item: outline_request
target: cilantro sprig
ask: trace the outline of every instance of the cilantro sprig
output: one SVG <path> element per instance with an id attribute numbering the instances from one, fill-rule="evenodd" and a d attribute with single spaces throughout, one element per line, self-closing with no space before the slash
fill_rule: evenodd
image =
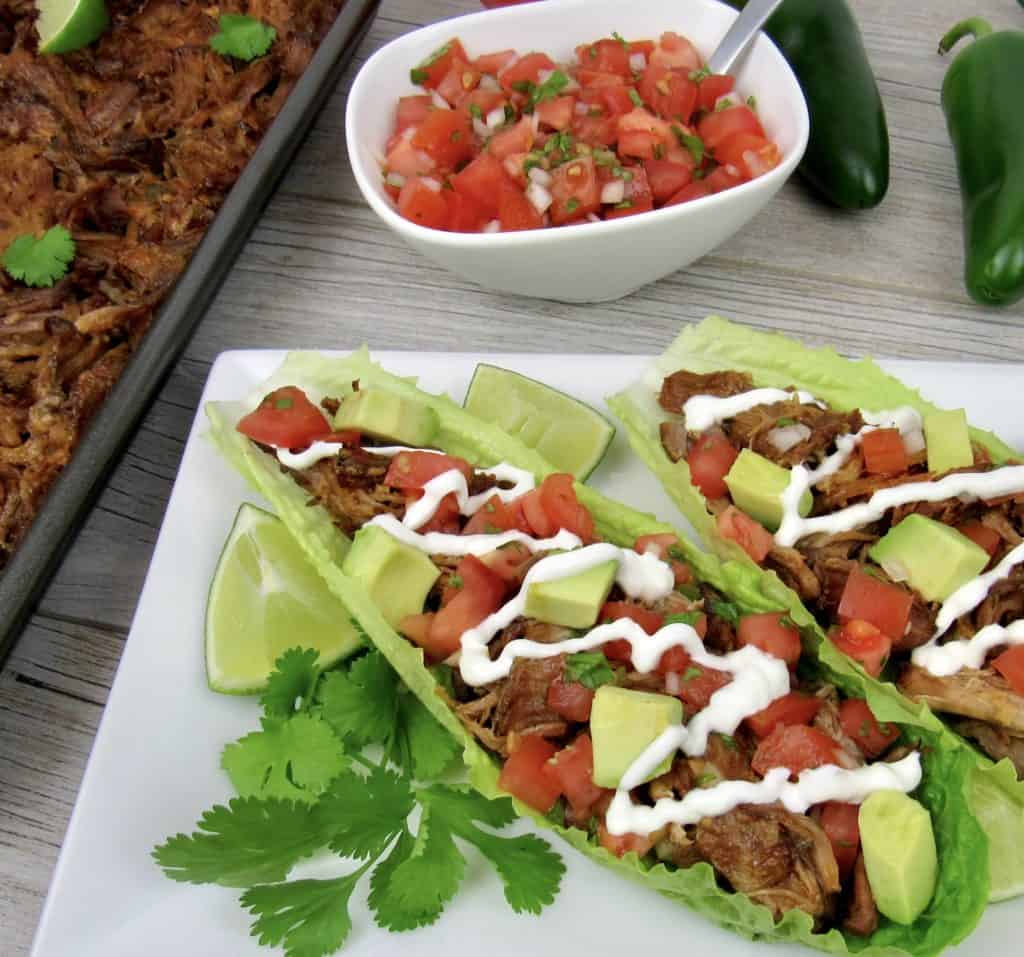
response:
<path id="1" fill-rule="evenodd" d="M 35 287 L 50 287 L 65 274 L 76 253 L 76 247 L 69 231 L 60 225 L 49 228 L 40 238 L 30 234 L 19 235 L 7 247 L 3 254 L 2 260 L 5 271 L 14 279 Z"/>
<path id="2" fill-rule="evenodd" d="M 490 801 L 464 787 L 429 780 L 447 770 L 457 755 L 457 745 L 419 700 L 407 691 L 379 652 L 371 651 L 344 668 L 320 674 L 315 651 L 292 649 L 279 658 L 261 700 L 263 708 L 262 728 L 225 747 L 221 760 L 240 796 L 204 812 L 192 834 L 176 834 L 154 850 L 154 859 L 171 880 L 242 888 L 241 903 L 253 916 L 251 932 L 262 944 L 284 947 L 287 957 L 323 957 L 342 947 L 352 928 L 349 901 L 367 876 L 368 904 L 378 926 L 398 932 L 434 923 L 457 892 L 467 868 L 462 845 L 471 845 L 492 864 L 502 881 L 507 901 L 516 912 L 538 913 L 556 895 L 565 866 L 544 840 L 532 835 L 510 837 L 494 833 L 517 817 L 510 800 Z M 288 879 L 297 863 L 325 849 L 357 864 L 349 873 L 330 879 Z M 374 761 L 365 752 L 367 747 L 383 757 Z"/>
<path id="3" fill-rule="evenodd" d="M 277 36 L 277 32 L 274 27 L 245 14 L 223 13 L 218 18 L 218 32 L 210 38 L 209 45 L 217 53 L 246 61 L 250 61 L 267 53 Z"/>

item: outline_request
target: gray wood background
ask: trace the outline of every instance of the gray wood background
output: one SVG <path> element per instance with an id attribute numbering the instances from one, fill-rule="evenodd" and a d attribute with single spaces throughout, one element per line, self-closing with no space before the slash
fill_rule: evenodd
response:
<path id="1" fill-rule="evenodd" d="M 905 3 L 853 0 L 884 97 L 892 139 L 892 183 L 882 207 L 854 216 L 827 209 L 793 181 L 744 232 L 692 267 L 613 304 L 573 306 L 489 294 L 437 270 L 384 229 L 361 199 L 347 166 L 343 129 L 345 98 L 351 78 L 368 55 L 388 40 L 428 22 L 479 9 L 475 0 L 384 0 L 377 22 L 265 213 L 209 313 L 113 475 L 89 520 L 65 559 L 0 677 L 0 953 L 5 957 L 27 955 L 91 745 L 120 655 L 204 380 L 218 352 L 241 347 L 351 347 L 363 342 L 387 349 L 658 352 L 683 323 L 716 311 L 741 321 L 778 329 L 857 354 L 1004 361 L 1024 355 L 1024 308 L 994 311 L 972 305 L 963 290 L 959 194 L 938 95 L 946 64 L 935 52 L 938 37 L 967 11 L 958 0 Z M 1024 12 L 1015 0 L 973 0 L 969 13 L 989 16 L 997 26 L 1024 28 Z M 627 4 L 621 29 L 628 34 Z"/>

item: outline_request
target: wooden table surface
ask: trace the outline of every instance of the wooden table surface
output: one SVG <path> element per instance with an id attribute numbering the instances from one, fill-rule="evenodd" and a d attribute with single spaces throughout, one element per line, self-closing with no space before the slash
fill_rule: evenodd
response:
<path id="1" fill-rule="evenodd" d="M 683 324 L 713 311 L 759 326 L 776 328 L 856 354 L 1005 361 L 1024 355 L 1024 308 L 993 311 L 974 306 L 963 290 L 960 204 L 955 169 L 937 94 L 947 63 L 934 52 L 938 37 L 964 13 L 958 0 L 914 4 L 853 0 L 886 104 L 893 146 L 890 194 L 879 209 L 850 216 L 822 206 L 793 181 L 745 231 L 690 268 L 613 304 L 575 306 L 489 294 L 442 272 L 412 252 L 382 226 L 363 202 L 348 169 L 343 130 L 345 96 L 355 70 L 380 45 L 423 24 L 479 8 L 475 0 L 385 0 L 372 30 L 270 204 L 216 300 L 117 468 L 0 675 L 0 953 L 5 957 L 27 955 L 87 759 L 128 630 L 203 383 L 218 352 L 243 347 L 349 347 L 364 343 L 387 349 L 658 352 Z M 1024 13 L 1014 0 L 974 0 L 970 9 L 1001 26 L 1024 27 Z M 621 29 L 628 33 L 627 4 Z"/>

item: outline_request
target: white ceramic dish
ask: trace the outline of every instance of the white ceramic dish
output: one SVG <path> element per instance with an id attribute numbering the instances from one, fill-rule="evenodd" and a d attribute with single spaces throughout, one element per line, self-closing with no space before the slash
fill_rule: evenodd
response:
<path id="1" fill-rule="evenodd" d="M 574 46 L 617 31 L 632 38 L 655 38 L 668 29 L 691 38 L 704 57 L 711 53 L 738 14 L 717 0 L 547 0 L 446 20 L 398 38 L 374 54 L 360 70 L 347 100 L 346 135 L 351 166 L 365 199 L 386 224 L 423 255 L 463 277 L 495 291 L 577 302 L 616 299 L 697 260 L 748 223 L 768 202 L 798 165 L 806 146 L 809 126 L 806 104 L 796 79 L 782 55 L 762 33 L 738 66 L 737 88 L 743 95 L 756 94 L 759 114 L 768 135 L 778 144 L 784 156 L 780 165 L 760 178 L 713 196 L 674 207 L 610 221 L 519 233 L 477 234 L 450 233 L 420 226 L 401 217 L 383 188 L 379 162 L 393 125 L 397 98 L 421 91 L 410 83 L 409 70 L 449 39 L 458 35 L 470 55 L 510 48 L 523 52 L 541 49 L 557 60 L 574 60 Z"/>
<path id="2" fill-rule="evenodd" d="M 243 481 L 202 437 L 205 427 L 201 414 L 193 425 L 127 644 L 78 796 L 32 952 L 33 957 L 257 957 L 274 953 L 248 937 L 248 919 L 232 890 L 176 884 L 165 878 L 148 856 L 151 848 L 173 832 L 190 832 L 203 810 L 232 796 L 218 759 L 223 745 L 257 727 L 256 701 L 212 694 L 205 685 L 202 639 L 207 586 L 239 503 L 253 498 Z M 538 918 L 514 915 L 503 900 L 500 884 L 490 869 L 472 858 L 462 890 L 436 925 L 407 935 L 377 930 L 365 906 L 365 881 L 352 897 L 353 932 L 342 954 L 351 957 L 451 957 L 454 941 L 475 950 L 486 946 L 487 957 L 564 957 L 568 953 L 607 957 L 670 952 L 681 947 L 692 954 L 727 954 L 731 957 L 810 957 L 804 948 L 751 942 L 727 933 L 639 884 L 623 880 L 552 838 L 568 867 L 557 901 Z M 425 388 L 462 397 L 478 361 L 493 362 L 549 382 L 601 408 L 602 396 L 634 382 L 650 360 L 639 356 L 469 355 L 384 353 L 375 356 L 397 374 L 418 375 Z M 1014 445 L 1024 448 L 1024 425 L 1009 398 L 1018 392 L 1024 366 L 897 362 L 884 365 L 940 403 L 966 406 L 973 422 L 994 429 Z M 679 515 L 619 434 L 591 481 L 607 493 L 678 522 Z M 212 370 L 202 401 L 233 399 L 251 392 L 281 361 L 284 353 L 247 351 L 222 354 Z M 948 957 L 1009 957 L 1019 953 L 1019 927 L 1024 921 L 1024 898 L 991 907 L 976 932 Z M 349 869 L 346 863 L 310 863 L 304 876 L 329 876 Z"/>

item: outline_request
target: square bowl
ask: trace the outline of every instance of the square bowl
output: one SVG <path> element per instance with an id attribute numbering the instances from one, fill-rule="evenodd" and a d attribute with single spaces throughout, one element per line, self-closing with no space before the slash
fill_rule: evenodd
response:
<path id="1" fill-rule="evenodd" d="M 737 16 L 736 11 L 717 0 L 641 0 L 625 6 L 620 0 L 547 0 L 448 19 L 398 38 L 376 52 L 361 69 L 348 96 L 345 135 L 352 169 L 365 199 L 386 224 L 428 259 L 489 290 L 571 302 L 593 302 L 617 299 L 697 260 L 747 224 L 768 202 L 798 165 L 808 142 L 809 122 L 806 104 L 797 80 L 782 54 L 762 32 L 734 70 L 738 93 L 757 96 L 758 114 L 768 136 L 778 144 L 783 158 L 778 166 L 754 180 L 704 198 L 619 219 L 520 232 L 458 233 L 424 227 L 402 218 L 384 189 L 380 163 L 394 123 L 394 107 L 400 97 L 423 91 L 412 85 L 408 71 L 447 41 L 457 36 L 472 56 L 501 49 L 542 50 L 561 62 L 572 60 L 575 46 L 618 31 L 632 38 L 654 38 L 671 29 L 689 38 L 706 60 Z"/>

